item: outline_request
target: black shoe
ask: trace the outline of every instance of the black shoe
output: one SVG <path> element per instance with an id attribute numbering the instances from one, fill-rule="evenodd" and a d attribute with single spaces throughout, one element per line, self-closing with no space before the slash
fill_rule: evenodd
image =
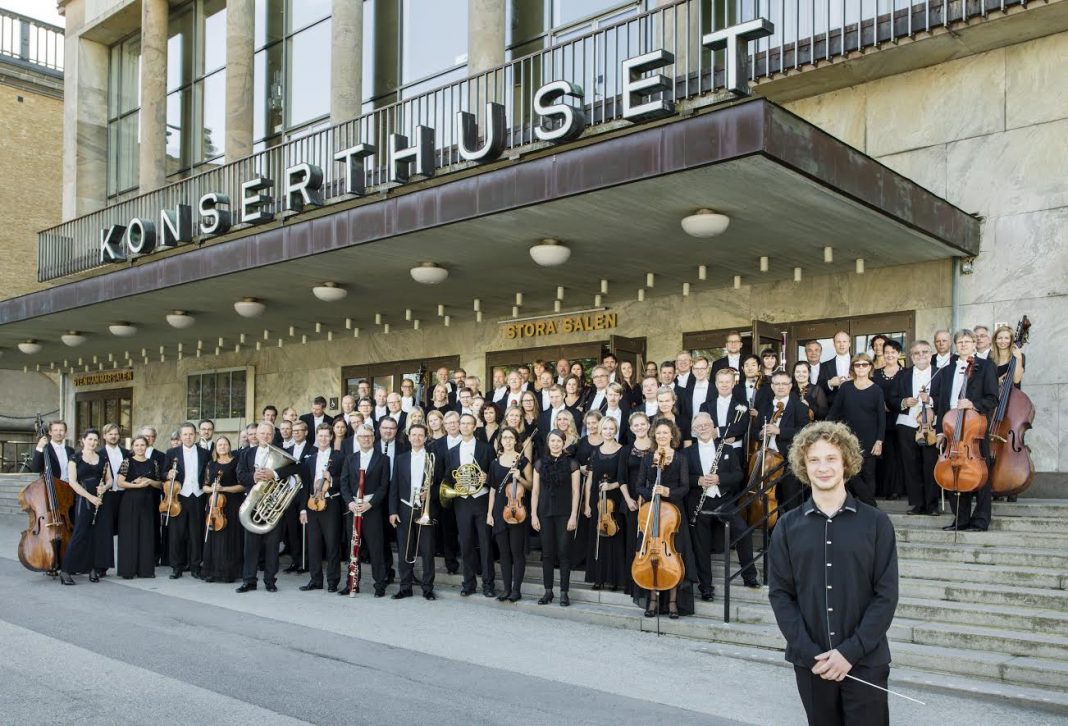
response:
<path id="1" fill-rule="evenodd" d="M 374 592 L 374 598 L 380 598 L 385 596 L 385 587 L 375 587 Z"/>
<path id="2" fill-rule="evenodd" d="M 126 580 L 130 580 L 134 579 L 134 576 L 130 575 L 124 575 L 123 574 L 122 579 Z M 154 577 L 154 576 L 155 575 L 151 576 Z"/>
<path id="3" fill-rule="evenodd" d="M 591 587 L 592 590 L 597 591 L 601 590 L 603 588 L 603 584 L 599 583 L 594 583 Z"/>
<path id="4" fill-rule="evenodd" d="M 496 596 L 497 601 L 502 602 L 507 601 L 512 593 L 506 592 Z"/>
<path id="5" fill-rule="evenodd" d="M 966 523 L 954 523 L 941 527 L 945 531 L 952 531 L 957 530 L 962 531 L 966 529 L 967 525 Z"/>
<path id="6" fill-rule="evenodd" d="M 669 619 L 673 620 L 677 620 L 679 618 L 679 614 L 676 606 L 669 606 L 669 611 L 668 615 Z"/>
<path id="7" fill-rule="evenodd" d="M 182 571 L 178 570 L 173 570 L 169 577 L 169 579 L 178 579 L 182 577 Z"/>
<path id="8" fill-rule="evenodd" d="M 458 574 L 458 567 L 448 567 L 447 565 L 447 574 L 452 575 L 454 575 Z"/>
<path id="9" fill-rule="evenodd" d="M 560 606 L 566 607 L 570 605 L 570 601 L 568 591 L 562 591 L 560 599 Z"/>
<path id="10" fill-rule="evenodd" d="M 197 567 L 191 569 L 191 576 L 196 579 L 201 579 L 201 568 Z"/>
<path id="11" fill-rule="evenodd" d="M 97 573 L 98 578 L 104 579 L 103 578 L 107 577 L 107 570 L 98 570 Z"/>
<path id="12" fill-rule="evenodd" d="M 423 594 L 424 599 L 430 601 L 437 600 L 436 596 L 433 591 L 428 591 Z"/>
<path id="13" fill-rule="evenodd" d="M 99 582 L 99 577 L 96 570 L 91 570 L 88 578 L 90 583 L 94 583 Z"/>
<path id="14" fill-rule="evenodd" d="M 488 598 L 496 597 L 497 593 L 494 587 L 484 587 L 482 591 L 483 595 Z"/>
<path id="15" fill-rule="evenodd" d="M 921 507 L 913 507 L 906 511 L 906 515 L 921 515 L 926 514 L 926 510 Z"/>
<path id="16" fill-rule="evenodd" d="M 1006 497 L 1006 501 L 1010 503 L 1013 503 L 1018 501 L 1018 495 L 1010 495 Z"/>
<path id="17" fill-rule="evenodd" d="M 517 602 L 522 599 L 521 593 L 519 591 L 515 591 L 508 596 L 508 600 L 511 602 Z"/>
<path id="18" fill-rule="evenodd" d="M 473 594 L 474 593 L 474 589 L 461 589 L 460 594 L 463 597 L 467 597 Z"/>
<path id="19" fill-rule="evenodd" d="M 350 589 L 347 585 L 345 587 L 337 591 L 337 594 L 341 596 L 348 596 L 350 593 Z"/>
<path id="20" fill-rule="evenodd" d="M 543 605 L 548 604 L 552 602 L 554 598 L 554 593 L 550 590 L 546 590 L 543 596 L 537 601 L 539 605 Z"/>
<path id="21" fill-rule="evenodd" d="M 236 593 L 244 593 L 249 591 L 253 591 L 257 589 L 257 583 L 244 583 L 236 589 Z"/>
<path id="22" fill-rule="evenodd" d="M 275 593 L 279 590 L 278 589 L 275 583 L 271 583 L 266 585 L 266 591 L 270 593 Z"/>
<path id="23" fill-rule="evenodd" d="M 299 587 L 298 590 L 303 591 L 321 590 L 323 588 L 322 584 L 318 584 L 310 582 L 306 584 Z M 336 592 L 336 585 L 334 589 Z"/>
<path id="24" fill-rule="evenodd" d="M 969 524 L 967 527 L 963 528 L 963 531 L 974 532 L 986 532 L 988 528 L 983 527 L 973 524 Z"/>
<path id="25" fill-rule="evenodd" d="M 410 590 L 400 590 L 394 594 L 391 599 L 395 600 L 399 600 L 411 597 L 413 596 L 413 592 Z"/>
<path id="26" fill-rule="evenodd" d="M 300 568 L 297 563 L 292 563 L 289 567 L 285 568 L 284 572 L 288 574 L 294 573 L 298 572 Z"/>
<path id="27" fill-rule="evenodd" d="M 76 584 L 72 577 L 69 573 L 63 572 L 61 571 L 59 574 L 59 580 L 62 585 L 71 585 L 71 586 Z"/>
<path id="28" fill-rule="evenodd" d="M 706 590 L 701 592 L 701 600 L 703 601 L 710 602 L 714 600 L 714 590 Z"/>
<path id="29" fill-rule="evenodd" d="M 338 585 L 336 584 L 330 584 L 332 585 L 328 585 L 327 591 L 331 593 L 336 593 L 338 590 Z"/>
<path id="30" fill-rule="evenodd" d="M 941 512 L 938 510 L 937 506 L 924 510 L 924 514 L 930 516 L 940 516 Z"/>
<path id="31" fill-rule="evenodd" d="M 744 580 L 744 585 L 748 588 L 757 589 L 761 588 L 761 583 L 755 579 L 750 580 Z"/>

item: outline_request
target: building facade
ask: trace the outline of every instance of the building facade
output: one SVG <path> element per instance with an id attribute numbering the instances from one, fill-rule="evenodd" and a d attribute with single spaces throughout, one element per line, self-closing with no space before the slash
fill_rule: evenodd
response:
<path id="1" fill-rule="evenodd" d="M 129 411 L 122 425 L 172 428 L 184 418 L 213 417 L 226 432 L 254 419 L 266 403 L 307 410 L 316 394 L 337 399 L 363 377 L 393 388 L 423 365 L 461 367 L 488 382 L 493 369 L 560 357 L 591 361 L 610 351 L 635 360 L 670 360 L 681 349 L 718 353 L 727 330 L 743 329 L 752 348 L 782 347 L 792 363 L 804 342 L 848 331 L 860 352 L 876 332 L 912 342 L 945 328 L 1033 321 L 1024 387 L 1038 408 L 1030 438 L 1042 493 L 1058 492 L 1067 471 L 1062 368 L 1053 361 L 1065 318 L 1068 127 L 1068 3 L 920 3 L 898 7 L 847 2 L 840 8 L 699 0 L 402 0 L 194 0 L 68 0 L 61 212 L 38 236 L 37 279 L 48 288 L 0 302 L 0 365 L 56 375 L 66 416 L 80 428 L 112 412 Z M 685 233 L 680 221 L 706 208 L 730 219 L 726 232 L 706 239 Z M 543 267 L 531 255 L 570 252 L 564 264 Z M 74 329 L 86 339 L 76 349 L 63 345 L 59 335 Z M 28 355 L 15 347 L 31 338 L 42 348 Z M 445 274 L 437 285 L 416 281 Z"/>

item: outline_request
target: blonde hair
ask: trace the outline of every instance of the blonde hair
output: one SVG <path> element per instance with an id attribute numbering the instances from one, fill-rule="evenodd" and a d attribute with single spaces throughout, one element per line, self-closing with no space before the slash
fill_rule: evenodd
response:
<path id="1" fill-rule="evenodd" d="M 822 421 L 806 425 L 794 438 L 788 456 L 791 471 L 804 485 L 810 485 L 807 470 L 806 460 L 808 451 L 812 445 L 819 441 L 825 441 L 838 449 L 842 455 L 845 481 L 851 479 L 862 469 L 863 457 L 859 441 L 847 425 L 838 422 Z"/>
<path id="2" fill-rule="evenodd" d="M 874 366 L 872 359 L 867 353 L 861 353 L 855 355 L 851 358 L 849 371 L 848 375 L 851 380 L 855 380 L 856 376 L 854 367 L 857 362 L 866 362 Z M 869 380 L 871 377 L 870 372 L 869 374 Z"/>
<path id="3" fill-rule="evenodd" d="M 566 417 L 570 424 L 565 436 L 564 447 L 566 448 L 578 442 L 577 427 L 574 418 L 570 411 L 564 410 L 557 414 L 555 418 L 551 423 L 551 428 L 555 430 L 559 428 L 557 423 L 561 418 Z"/>
<path id="4" fill-rule="evenodd" d="M 1011 361 L 1013 357 L 1012 353 L 1015 336 L 1015 331 L 1008 325 L 1003 324 L 996 327 L 991 336 L 990 360 L 997 365 L 1002 365 Z M 997 346 L 996 342 L 997 336 L 1003 331 L 1009 333 L 1010 344 L 1006 352 L 1004 361 L 1000 356 L 1000 350 Z"/>

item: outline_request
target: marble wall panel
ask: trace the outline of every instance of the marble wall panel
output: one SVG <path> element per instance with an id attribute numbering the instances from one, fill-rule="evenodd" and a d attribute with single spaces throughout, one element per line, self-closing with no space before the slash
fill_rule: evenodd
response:
<path id="1" fill-rule="evenodd" d="M 1068 31 L 1011 46 L 1005 49 L 1006 127 L 1012 128 L 1068 118 L 1068 74 L 1064 71 L 1068 64 Z"/>

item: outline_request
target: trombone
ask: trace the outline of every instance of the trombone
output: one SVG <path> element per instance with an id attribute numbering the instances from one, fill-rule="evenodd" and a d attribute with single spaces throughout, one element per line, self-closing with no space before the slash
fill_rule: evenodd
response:
<path id="1" fill-rule="evenodd" d="M 418 557 L 422 528 L 436 524 L 430 515 L 431 497 L 431 488 L 433 483 L 435 468 L 435 455 L 427 451 L 425 458 L 423 481 L 419 491 L 419 495 L 410 502 L 403 502 L 411 508 L 404 557 L 407 564 L 414 565 Z M 416 509 L 419 505 L 420 498 L 423 502 L 421 514 L 417 519 L 415 515 Z M 413 528 L 415 526 L 415 547 L 411 547 Z"/>

